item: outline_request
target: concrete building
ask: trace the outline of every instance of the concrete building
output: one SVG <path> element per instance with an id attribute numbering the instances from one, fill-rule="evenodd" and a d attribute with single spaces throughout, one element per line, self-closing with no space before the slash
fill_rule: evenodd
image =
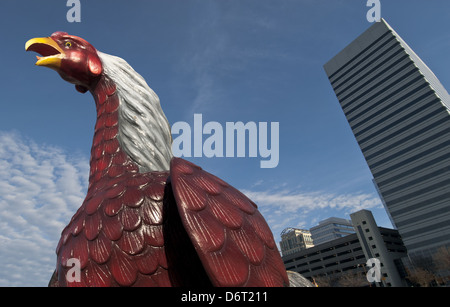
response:
<path id="1" fill-rule="evenodd" d="M 377 286 L 389 287 L 396 286 L 405 286 L 406 283 L 401 273 L 402 269 L 401 258 L 406 256 L 406 249 L 397 230 L 384 228 L 377 226 L 370 211 L 363 210 L 351 215 L 352 221 L 358 230 L 358 232 L 360 228 L 363 234 L 355 233 L 303 250 L 287 255 L 283 255 L 283 259 L 286 269 L 297 272 L 310 280 L 317 279 L 328 279 L 331 286 L 341 285 L 340 281 L 349 277 L 356 280 L 353 286 L 369 286 L 370 284 L 365 276 L 371 268 L 366 267 L 367 260 L 374 257 L 380 261 L 380 282 L 374 284 Z"/>
<path id="2" fill-rule="evenodd" d="M 442 246 L 450 246 L 450 96 L 434 74 L 384 19 L 373 25 L 324 65 L 325 71 L 374 178 L 374 182 L 382 198 L 391 220 L 401 236 L 411 259 L 428 257 Z"/>
<path id="3" fill-rule="evenodd" d="M 304 250 L 282 257 L 287 270 L 298 272 L 303 276 L 313 281 L 313 278 L 319 279 L 326 278 L 330 281 L 330 286 L 335 286 L 337 282 L 346 273 L 365 275 L 364 266 L 366 262 L 366 258 L 359 242 L 356 233 L 351 235 L 321 244 L 308 249 Z"/>
<path id="4" fill-rule="evenodd" d="M 303 229 L 291 228 L 287 228 L 282 231 L 281 236 L 280 246 L 282 255 L 285 256 L 314 246 L 311 235 L 310 231 Z"/>
<path id="5" fill-rule="evenodd" d="M 350 234 L 355 233 L 351 220 L 340 218 L 335 217 L 331 217 L 325 220 L 320 221 L 318 225 L 311 228 L 310 230 L 314 245 L 321 244 L 339 238 L 343 237 Z"/>
<path id="6" fill-rule="evenodd" d="M 380 262 L 380 266 L 382 281 L 383 285 L 398 286 L 402 286 L 406 285 L 401 276 L 399 269 L 401 258 L 406 256 L 406 249 L 397 231 L 384 228 L 378 227 L 371 212 L 367 210 L 361 210 L 350 215 L 353 224 L 355 228 L 358 239 L 361 244 L 366 259 L 377 258 Z"/>

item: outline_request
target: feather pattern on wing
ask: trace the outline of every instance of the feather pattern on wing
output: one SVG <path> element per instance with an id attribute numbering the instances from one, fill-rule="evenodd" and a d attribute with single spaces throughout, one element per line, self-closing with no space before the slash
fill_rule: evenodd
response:
<path id="1" fill-rule="evenodd" d="M 214 286 L 248 286 L 252 287 L 269 286 L 284 286 L 289 284 L 282 260 L 277 249 L 270 229 L 254 203 L 243 194 L 223 181 L 203 170 L 199 167 L 183 159 L 173 158 L 171 164 L 170 178 L 179 213 L 184 226 L 195 248 L 210 279 Z"/>

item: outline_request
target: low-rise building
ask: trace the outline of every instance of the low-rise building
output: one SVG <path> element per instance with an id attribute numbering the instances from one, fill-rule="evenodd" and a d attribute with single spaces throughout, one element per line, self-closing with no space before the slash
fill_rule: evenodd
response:
<path id="1" fill-rule="evenodd" d="M 310 230 L 314 245 L 318 245 L 339 238 L 346 236 L 350 234 L 355 233 L 351 220 L 336 217 L 332 217 L 325 220 L 320 221 L 318 225 L 311 228 Z"/>
<path id="2" fill-rule="evenodd" d="M 400 236 L 396 230 L 377 226 L 370 211 L 362 210 L 351 215 L 353 224 L 357 227 L 357 232 L 319 245 L 287 255 L 283 255 L 283 259 L 286 269 L 297 272 L 312 280 L 327 280 L 328 284 L 332 286 L 342 285 L 361 286 L 368 286 L 373 284 L 367 278 L 367 274 L 378 268 L 373 268 L 366 265 L 368 259 L 375 258 L 379 266 L 379 282 L 375 282 L 375 286 L 405 286 L 406 282 L 399 272 L 402 268 L 400 259 L 406 256 L 406 249 L 403 244 Z M 361 235 L 359 228 L 363 233 Z"/>
<path id="3" fill-rule="evenodd" d="M 294 228 L 287 228 L 282 231 L 281 236 L 280 247 L 282 255 L 285 256 L 301 251 L 314 246 L 310 231 L 309 230 Z"/>

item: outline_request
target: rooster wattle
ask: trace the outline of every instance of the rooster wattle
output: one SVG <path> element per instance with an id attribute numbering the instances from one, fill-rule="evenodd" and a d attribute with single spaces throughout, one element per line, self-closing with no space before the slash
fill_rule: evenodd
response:
<path id="1" fill-rule="evenodd" d="M 254 203 L 233 187 L 188 161 L 173 157 L 171 150 L 172 139 L 169 124 L 160 106 L 159 98 L 148 86 L 144 79 L 122 59 L 99 52 L 84 39 L 56 31 L 51 37 L 30 39 L 26 44 L 26 50 L 40 53 L 36 65 L 55 69 L 65 81 L 72 82 L 81 93 L 91 91 L 96 104 L 97 116 L 91 154 L 89 184 L 85 200 L 62 233 L 56 250 L 57 258 L 56 270 L 51 279 L 49 286 L 278 286 L 288 286 L 289 282 L 284 266 L 270 229 Z M 72 258 L 79 259 L 81 278 L 76 281 L 65 279 L 72 265 L 67 261 Z"/>

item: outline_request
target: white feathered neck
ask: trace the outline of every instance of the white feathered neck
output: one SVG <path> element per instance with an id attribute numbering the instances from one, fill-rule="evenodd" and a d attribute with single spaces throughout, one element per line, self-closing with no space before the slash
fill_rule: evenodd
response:
<path id="1" fill-rule="evenodd" d="M 116 85 L 116 90 L 119 97 L 119 101 L 118 120 L 119 118 L 118 140 L 121 148 L 139 167 L 141 173 L 152 171 L 167 171 L 170 167 L 170 161 L 173 155 L 171 149 L 172 139 L 170 126 L 166 117 L 161 108 L 159 99 L 155 92 L 150 88 L 142 76 L 137 73 L 126 61 L 118 57 L 99 52 L 98 53 L 103 65 L 104 72 Z"/>

